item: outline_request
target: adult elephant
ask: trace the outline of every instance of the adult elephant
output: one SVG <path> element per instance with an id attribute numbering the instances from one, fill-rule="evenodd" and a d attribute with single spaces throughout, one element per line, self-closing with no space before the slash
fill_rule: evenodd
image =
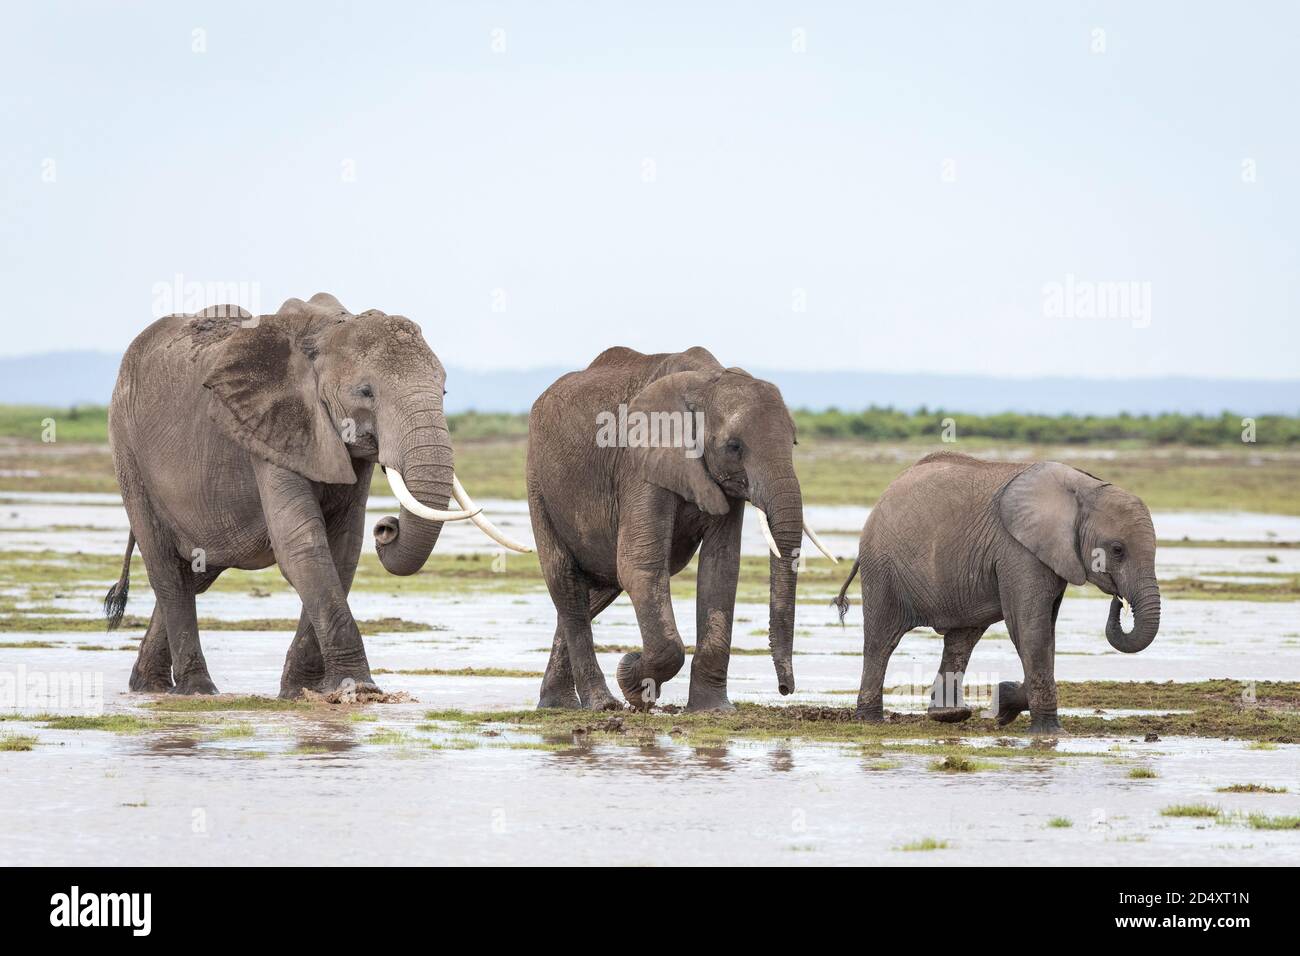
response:
<path id="1" fill-rule="evenodd" d="M 1091 583 L 1112 597 L 1105 635 L 1112 646 L 1123 653 L 1141 652 L 1154 640 L 1160 624 L 1161 602 L 1155 571 L 1156 536 L 1148 509 L 1138 497 L 1082 471 L 1056 462 L 1012 463 L 985 461 L 954 453 L 938 453 L 923 458 L 891 483 L 871 511 L 860 538 L 859 556 L 836 601 L 842 619 L 848 607 L 847 588 L 860 568 L 864 616 L 864 660 L 856 716 L 869 721 L 882 721 L 883 683 L 888 660 L 904 632 L 925 625 L 944 635 L 944 652 L 931 697 L 930 716 L 943 721 L 962 721 L 972 713 L 962 702 L 962 680 L 972 649 L 987 627 L 1004 619 L 1023 666 L 1025 682 L 1001 682 L 997 690 L 998 722 L 1004 725 L 1028 708 L 1031 734 L 1060 731 L 1054 674 L 1055 624 L 1067 584 Z M 1131 632 L 1121 625 L 1121 597 L 1132 603 L 1134 620 Z"/>
<path id="2" fill-rule="evenodd" d="M 423 567 L 439 536 L 443 521 L 470 518 L 487 525 L 476 509 L 446 510 L 451 496 L 468 501 L 454 476 L 452 450 L 442 402 L 445 373 L 414 322 L 373 310 L 353 317 L 334 297 L 321 293 L 306 302 L 291 298 L 273 315 L 257 317 L 231 306 L 159 319 L 133 341 L 123 359 L 108 418 L 114 464 L 131 527 L 121 578 L 104 599 L 110 630 L 120 621 L 127 600 L 131 552 L 138 543 L 157 602 L 130 679 L 131 690 L 216 694 L 197 632 L 195 600 L 226 568 L 261 569 L 276 563 L 302 599 L 303 609 L 282 675 L 281 697 L 297 696 L 305 687 L 331 692 L 350 679 L 360 689 L 375 689 L 363 644 L 347 602 L 364 535 L 365 509 L 374 463 L 383 464 L 402 507 L 399 518 L 383 518 L 373 530 L 380 561 L 392 574 L 409 575 Z"/>
<path id="3" fill-rule="evenodd" d="M 641 632 L 644 650 L 623 656 L 616 675 L 623 696 L 636 707 L 647 707 L 682 666 L 686 652 L 674 618 L 669 582 L 699 550 L 695 645 L 688 702 L 689 709 L 733 709 L 727 697 L 727 677 L 745 500 L 759 508 L 771 550 L 769 642 L 781 695 L 793 693 L 792 649 L 798 558 L 804 528 L 800 485 L 793 466 L 794 424 L 777 388 L 737 368 L 726 369 L 704 348 L 651 356 L 620 346 L 601 353 L 586 369 L 563 376 L 540 396 L 530 411 L 527 480 L 530 514 L 544 577 L 557 611 L 557 626 L 538 706 L 618 709 L 598 664 L 593 645 L 591 621 L 624 590 L 630 595 Z"/>

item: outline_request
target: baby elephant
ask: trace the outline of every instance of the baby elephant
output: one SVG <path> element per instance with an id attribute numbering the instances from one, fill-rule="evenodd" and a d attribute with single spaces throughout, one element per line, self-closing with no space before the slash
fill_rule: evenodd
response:
<path id="1" fill-rule="evenodd" d="M 942 663 L 930 698 L 930 717 L 957 722 L 971 716 L 961 697 L 962 678 L 974 645 L 989 626 L 1004 619 L 1023 665 L 1024 683 L 1004 682 L 997 688 L 998 724 L 1007 725 L 1025 708 L 1031 713 L 1030 733 L 1060 732 L 1054 671 L 1055 623 L 1066 585 L 1090 582 L 1112 597 L 1106 631 L 1110 645 L 1127 654 L 1145 649 L 1156 636 L 1160 618 L 1160 594 L 1154 571 L 1156 540 L 1150 513 L 1139 498 L 1082 471 L 1052 461 L 1030 464 L 992 462 L 947 452 L 925 456 L 890 484 L 869 516 L 861 535 L 858 558 L 836 601 L 842 619 L 848 608 L 846 591 L 860 569 L 864 620 L 864 660 L 856 717 L 881 722 L 883 683 L 888 660 L 905 632 L 926 625 L 945 636 Z M 1135 625 L 1127 634 L 1120 623 L 1121 597 L 1132 604 Z"/>

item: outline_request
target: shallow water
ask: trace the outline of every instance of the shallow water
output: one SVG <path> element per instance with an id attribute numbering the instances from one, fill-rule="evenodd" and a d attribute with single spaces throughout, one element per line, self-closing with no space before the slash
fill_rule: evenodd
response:
<path id="1" fill-rule="evenodd" d="M 63 549 L 99 554 L 121 553 L 129 526 L 118 496 L 107 494 L 17 492 L 0 494 L 0 550 Z M 1161 540 L 1232 541 L 1300 543 L 1300 516 L 1231 512 L 1171 512 L 1152 515 L 1156 530 Z M 806 506 L 805 517 L 837 557 L 851 559 L 857 555 L 857 540 L 870 510 L 864 506 Z M 497 526 L 525 544 L 534 543 L 525 501 L 499 499 L 476 500 Z M 471 524 L 462 522 L 445 525 L 438 544 L 438 553 L 488 553 L 499 549 Z M 743 553 L 761 556 L 768 551 L 755 520 L 745 521 L 742 540 Z M 396 499 L 375 496 L 367 503 L 371 518 L 398 513 Z M 819 554 L 807 539 L 803 545 L 810 557 Z M 1286 556 L 1288 569 L 1300 561 L 1300 556 Z M 62 526 L 77 526 L 75 530 L 51 530 Z M 373 543 L 367 540 L 367 550 L 373 552 Z"/>
<path id="2" fill-rule="evenodd" d="M 225 715 L 222 724 L 241 722 L 249 736 L 221 739 L 210 725 L 128 735 L 46 730 L 11 722 L 8 729 L 40 735 L 33 752 L 0 754 L 0 864 L 328 864 L 367 863 L 798 864 L 1058 864 L 1293 864 L 1300 861 L 1300 831 L 1252 831 L 1237 814 L 1298 812 L 1295 795 L 1217 794 L 1214 787 L 1242 781 L 1294 787 L 1300 774 L 1300 746 L 1258 752 L 1234 742 L 1170 739 L 1150 744 L 1125 739 L 1064 741 L 1063 748 L 1105 756 L 998 759 L 994 769 L 962 774 L 935 773 L 930 756 L 906 753 L 865 754 L 853 745 L 757 741 L 696 748 L 663 735 L 648 743 L 578 745 L 539 751 L 540 736 L 509 731 L 492 733 L 419 730 L 421 704 L 371 705 L 376 724 L 312 714 Z M 1160 808 L 1186 802 L 1214 802 L 1230 815 L 1227 822 L 1161 817 Z M 948 842 L 946 850 L 907 853 L 899 848 L 926 837 Z M 401 744 L 368 742 L 377 730 L 405 732 Z M 1132 780 L 1126 775 L 1137 765 L 1155 770 L 1156 779 Z M 1047 826 L 1057 816 L 1071 820 L 1069 829 Z"/>
<path id="3" fill-rule="evenodd" d="M 387 674 L 377 677 L 384 690 L 408 692 L 419 702 L 369 706 L 375 722 L 355 723 L 334 712 L 207 714 L 184 727 L 131 734 L 49 730 L 22 720 L 0 722 L 0 734 L 36 735 L 32 752 L 0 752 L 0 863 L 617 863 L 884 863 L 910 865 L 965 863 L 1300 863 L 1300 831 L 1254 831 L 1233 813 L 1300 814 L 1300 745 L 1259 751 L 1239 742 L 1194 739 L 1061 741 L 1062 750 L 1092 755 L 1066 759 L 1002 758 L 993 770 L 951 775 L 929 770 L 932 756 L 904 753 L 865 755 L 852 745 L 788 741 L 693 747 L 665 735 L 650 742 L 581 744 L 541 751 L 542 737 L 508 730 L 493 737 L 451 726 L 421 730 L 426 709 L 528 709 L 536 703 L 539 679 Z M 1061 606 L 1056 673 L 1060 680 L 1193 680 L 1221 678 L 1300 681 L 1300 607 L 1296 603 L 1187 600 L 1166 602 L 1160 637 L 1141 655 L 1118 655 L 1104 641 L 1106 601 L 1071 597 Z M 555 614 L 546 594 L 475 596 L 437 593 L 423 595 L 353 594 L 357 618 L 398 617 L 431 625 L 428 632 L 381 634 L 365 639 L 372 667 L 390 669 L 490 667 L 539 672 L 546 666 Z M 861 666 L 861 613 L 856 603 L 844 628 L 829 607 L 800 605 L 795 659 L 796 695 L 779 699 L 766 655 L 733 655 L 729 685 L 733 700 L 851 705 Z M 128 646 L 130 638 L 93 633 L 0 633 L 0 675 L 84 675 L 107 713 L 138 711 L 147 698 L 124 693 L 134 652 L 77 650 L 79 645 Z M 113 495 L 79 505 L 32 494 L 0 506 L 0 547 L 120 552 L 127 525 Z M 289 633 L 212 631 L 202 638 L 214 680 L 226 692 L 275 695 Z M 1296 573 L 1300 553 L 1284 549 L 1166 548 L 1161 574 Z M 891 709 L 920 709 L 943 644 L 929 631 L 907 634 L 890 663 Z M 199 615 L 230 619 L 297 616 L 300 602 L 288 588 L 265 597 L 222 593 L 199 598 Z M 1020 664 L 1003 626 L 997 626 L 976 646 L 967 679 L 971 684 L 1021 678 Z M 594 625 L 599 645 L 640 643 L 631 604 L 623 596 Z M 1300 519 L 1251 516 L 1216 536 L 1264 541 L 1269 532 L 1300 541 Z M 736 610 L 735 647 L 765 649 L 767 606 L 741 603 Z M 1230 822 L 1161 817 L 1162 806 L 1210 802 L 1228 811 Z M 522 503 L 490 503 L 494 521 L 529 541 Z M 486 549 L 473 527 L 449 526 L 438 551 Z M 73 712 L 67 700 L 32 693 L 14 708 L 18 713 Z M 101 598 L 98 591 L 49 600 L 69 612 L 97 615 Z M 1217 794 L 1214 787 L 1249 782 L 1290 787 L 1284 795 Z M 809 509 L 813 522 L 832 529 L 843 515 L 860 525 L 865 509 Z M 133 585 L 130 613 L 148 615 L 153 597 L 144 580 Z M 694 602 L 678 600 L 676 614 L 687 644 L 693 642 Z M 665 686 L 664 703 L 685 703 L 688 671 Z M 925 837 L 948 841 L 948 849 L 914 853 L 896 848 Z M 599 660 L 611 684 L 619 653 L 601 653 Z M 379 730 L 407 735 L 383 744 L 367 740 Z M 1129 779 L 1134 766 L 1153 768 L 1157 779 Z M 746 550 L 763 552 L 750 521 Z M 55 524 L 90 525 L 103 530 L 50 530 Z M 18 649 L 24 639 L 50 642 L 51 648 Z M 1214 525 L 1180 516 L 1196 534 Z M 1069 817 L 1070 828 L 1047 827 L 1052 817 Z"/>

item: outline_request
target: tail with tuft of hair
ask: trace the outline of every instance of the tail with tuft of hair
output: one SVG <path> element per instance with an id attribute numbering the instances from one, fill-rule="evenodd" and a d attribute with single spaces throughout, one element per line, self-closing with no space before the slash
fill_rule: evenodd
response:
<path id="1" fill-rule="evenodd" d="M 118 580 L 108 591 L 105 597 L 103 608 L 107 623 L 107 631 L 113 631 L 119 626 L 123 617 L 129 593 L 129 576 L 132 555 L 136 544 L 136 539 L 132 531 L 128 538 L 121 574 Z"/>
<path id="2" fill-rule="evenodd" d="M 831 602 L 833 606 L 837 608 L 841 624 L 843 624 L 846 615 L 850 607 L 850 602 L 847 596 L 847 590 L 859 571 L 860 559 L 855 559 L 848 577 L 841 589 L 837 597 Z"/>

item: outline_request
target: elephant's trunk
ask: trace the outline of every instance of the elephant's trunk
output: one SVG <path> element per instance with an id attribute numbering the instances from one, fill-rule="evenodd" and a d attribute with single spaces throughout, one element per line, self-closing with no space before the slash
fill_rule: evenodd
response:
<path id="1" fill-rule="evenodd" d="M 452 494 L 453 480 L 453 461 L 451 443 L 440 401 L 431 392 L 415 404 L 422 406 L 410 413 L 400 430 L 396 455 L 399 462 L 393 463 L 400 471 L 406 487 L 419 503 L 438 509 L 446 509 Z M 395 575 L 409 575 L 418 572 L 426 562 L 440 535 L 442 523 L 417 516 L 402 506 L 399 518 L 386 517 L 376 524 L 374 531 L 378 556 L 386 570 Z"/>
<path id="2" fill-rule="evenodd" d="M 792 694 L 795 689 L 792 660 L 798 561 L 803 534 L 802 491 L 791 467 L 788 472 L 769 482 L 761 490 L 761 499 L 754 504 L 766 512 L 768 524 L 781 557 L 770 555 L 769 645 L 777 677 L 778 691 L 783 695 Z"/>
<path id="3" fill-rule="evenodd" d="M 1134 594 L 1130 599 L 1133 607 L 1134 621 L 1132 631 L 1125 633 L 1120 618 L 1121 602 L 1118 596 L 1112 597 L 1106 629 L 1106 637 L 1113 648 L 1124 653 L 1135 653 L 1143 650 L 1151 644 L 1157 633 L 1160 621 L 1161 605 L 1159 588 L 1156 579 L 1152 576 L 1143 580 L 1134 590 Z"/>

